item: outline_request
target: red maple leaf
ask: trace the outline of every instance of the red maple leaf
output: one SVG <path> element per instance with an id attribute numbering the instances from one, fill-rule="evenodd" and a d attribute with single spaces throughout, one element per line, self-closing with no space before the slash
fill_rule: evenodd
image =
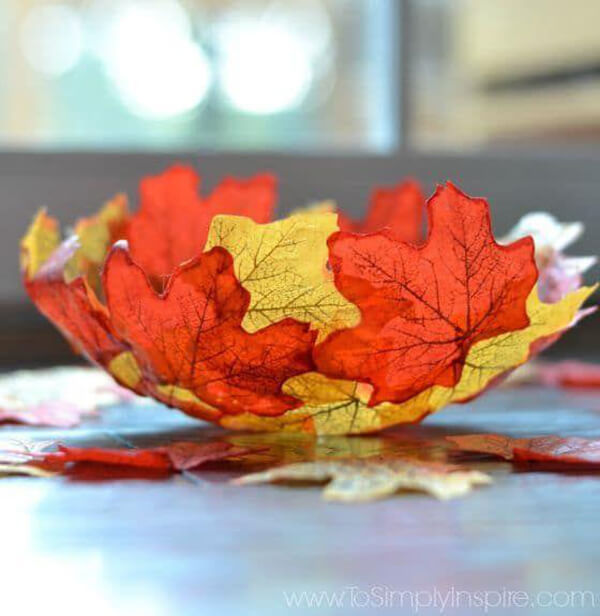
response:
<path id="1" fill-rule="evenodd" d="M 557 464 L 600 467 L 600 439 L 588 439 L 577 437 L 562 437 L 554 435 L 525 438 L 514 438 L 497 434 L 474 434 L 445 437 L 462 451 L 488 454 L 511 460 L 526 462 L 543 462 Z"/>
<path id="2" fill-rule="evenodd" d="M 257 450 L 239 447 L 226 442 L 214 442 L 200 443 L 181 441 L 164 446 L 145 449 L 135 449 L 87 448 L 59 446 L 57 452 L 43 452 L 36 455 L 35 459 L 44 464 L 59 464 L 63 466 L 72 463 L 87 463 L 112 466 L 131 467 L 151 470 L 172 472 L 192 469 L 208 462 L 235 456 L 243 455 Z"/>
<path id="3" fill-rule="evenodd" d="M 387 229 L 390 236 L 402 241 L 420 243 L 423 236 L 423 220 L 425 204 L 425 200 L 419 184 L 415 181 L 410 179 L 392 187 L 381 187 L 374 190 L 370 198 L 367 214 L 364 220 L 358 221 L 351 219 L 342 212 L 338 212 L 338 224 L 341 231 L 365 234 L 381 231 Z"/>
<path id="4" fill-rule="evenodd" d="M 544 363 L 536 367 L 537 378 L 541 384 L 549 386 L 569 388 L 600 388 L 600 364 L 571 360 L 566 360 L 561 362 L 551 363 Z"/>
<path id="5" fill-rule="evenodd" d="M 131 217 L 126 235 L 133 259 L 143 267 L 157 288 L 161 289 L 166 279 L 178 265 L 198 255 L 204 248 L 210 224 L 214 215 L 225 214 L 247 216 L 260 223 L 271 221 L 276 195 L 276 180 L 271 174 L 259 174 L 247 180 L 240 180 L 230 177 L 225 178 L 208 197 L 202 198 L 198 193 L 200 179 L 193 168 L 182 165 L 174 165 L 161 174 L 144 178 L 140 184 L 140 204 L 138 212 Z"/>
<path id="6" fill-rule="evenodd" d="M 77 238 L 71 238 L 62 243 L 51 257 L 40 269 L 33 278 L 24 277 L 25 288 L 39 310 L 54 323 L 76 351 L 83 354 L 95 363 L 105 366 L 117 355 L 125 350 L 125 346 L 116 335 L 112 327 L 107 310 L 99 301 L 94 292 L 83 277 L 78 277 L 69 282 L 65 281 L 64 273 L 65 265 L 77 250 Z"/>
<path id="7" fill-rule="evenodd" d="M 103 274 L 103 282 L 112 324 L 134 353 L 147 383 L 159 385 L 165 383 L 176 384 L 191 391 L 204 402 L 226 413 L 251 412 L 264 415 L 277 415 L 300 405 L 299 401 L 281 392 L 281 386 L 288 378 L 312 370 L 311 352 L 316 333 L 309 330 L 309 325 L 287 318 L 252 334 L 240 327 L 251 298 L 235 277 L 232 257 L 225 249 L 217 247 L 176 268 L 163 293 L 158 293 L 150 284 L 144 272 L 131 258 L 123 244 L 117 243 L 108 257 Z"/>
<path id="8" fill-rule="evenodd" d="M 338 290 L 360 308 L 362 318 L 358 326 L 334 332 L 315 349 L 315 360 L 319 370 L 330 377 L 363 381 L 373 385 L 372 405 L 385 401 L 402 402 L 433 385 L 452 387 L 459 381 L 469 349 L 477 342 L 526 327 L 529 323 L 525 303 L 537 279 L 532 239 L 525 238 L 507 246 L 497 245 L 492 234 L 488 206 L 485 200 L 471 198 L 449 184 L 438 189 L 427 205 L 429 229 L 426 242 L 419 246 L 401 241 L 389 233 L 383 232 L 363 236 L 340 231 L 329 238 L 330 260 Z"/>

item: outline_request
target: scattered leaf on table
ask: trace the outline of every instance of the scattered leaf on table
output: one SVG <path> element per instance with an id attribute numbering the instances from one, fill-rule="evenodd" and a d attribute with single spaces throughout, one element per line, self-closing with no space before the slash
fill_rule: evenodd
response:
<path id="1" fill-rule="evenodd" d="M 145 449 L 92 448 L 71 447 L 60 445 L 58 451 L 41 454 L 37 459 L 49 463 L 59 463 L 63 465 L 83 463 L 124 467 L 130 467 L 167 472 L 174 472 L 192 469 L 208 462 L 243 455 L 254 451 L 253 449 L 238 447 L 226 442 L 217 442 L 199 443 L 180 441 L 168 445 Z"/>
<path id="2" fill-rule="evenodd" d="M 569 466 L 595 467 L 600 468 L 600 439 L 588 439 L 577 437 L 562 437 L 554 435 L 525 438 L 513 438 L 497 434 L 476 434 L 472 435 L 451 436 L 445 437 L 458 448 L 463 451 L 489 454 L 511 460 L 526 462 L 543 462 Z"/>
<path id="3" fill-rule="evenodd" d="M 0 476 L 15 475 L 23 475 L 43 478 L 46 477 L 53 477 L 56 473 L 37 466 L 26 464 L 0 464 Z"/>
<path id="4" fill-rule="evenodd" d="M 40 454 L 56 443 L 50 440 L 40 441 L 33 441 L 18 439 L 10 439 L 5 441 L 0 441 L 0 464 L 23 464 L 35 459 Z"/>
<path id="5" fill-rule="evenodd" d="M 520 440 L 514 438 L 498 434 L 473 434 L 465 435 L 449 436 L 445 438 L 462 451 L 494 455 L 509 460 L 513 459 L 513 442 Z"/>
<path id="6" fill-rule="evenodd" d="M 0 375 L 0 422 L 24 423 L 29 425 L 68 428 L 79 424 L 82 418 L 93 414 L 101 407 L 119 403 L 130 398 L 129 392 L 116 386 L 111 378 L 105 373 L 97 369 L 85 367 L 61 367 L 46 369 L 17 371 Z"/>
<path id="7" fill-rule="evenodd" d="M 0 442 L 0 476 L 9 475 L 26 475 L 38 477 L 48 477 L 55 474 L 50 468 L 41 468 L 33 464 L 44 451 L 55 443 L 52 441 L 47 441 L 31 442 L 23 440 L 14 439 L 12 440 Z"/>
<path id="8" fill-rule="evenodd" d="M 372 458 L 359 460 L 318 461 L 292 464 L 257 473 L 250 474 L 233 480 L 236 485 L 245 485 L 270 482 L 328 482 L 323 492 L 324 499 L 350 502 L 369 501 L 389 496 L 401 490 L 422 491 L 440 499 L 448 499 L 464 495 L 476 485 L 491 483 L 491 478 L 486 474 L 456 466 L 423 462 L 410 459 L 399 459 Z"/>
<path id="9" fill-rule="evenodd" d="M 574 360 L 567 360 L 553 363 L 541 363 L 536 366 L 537 381 L 542 384 L 550 386 L 570 388 L 600 388 L 600 364 L 583 362 Z"/>
<path id="10" fill-rule="evenodd" d="M 43 461 L 66 464 L 73 463 L 93 463 L 103 465 L 132 467 L 166 471 L 172 469 L 172 465 L 165 451 L 157 451 L 153 449 L 118 449 L 69 447 L 60 445 L 57 451 L 44 454 Z"/>
<path id="11" fill-rule="evenodd" d="M 208 462 L 220 460 L 225 458 L 241 456 L 251 453 L 260 452 L 262 448 L 257 448 L 239 447 L 227 442 L 216 442 L 198 443 L 181 441 L 173 443 L 166 447 L 166 452 L 173 468 L 180 471 L 193 469 Z"/>

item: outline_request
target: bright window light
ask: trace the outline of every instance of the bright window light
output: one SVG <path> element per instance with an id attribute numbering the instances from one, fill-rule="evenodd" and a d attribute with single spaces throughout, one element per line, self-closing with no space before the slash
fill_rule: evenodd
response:
<path id="1" fill-rule="evenodd" d="M 205 54 L 199 45 L 191 39 L 191 29 L 187 15 L 176 2 L 162 0 L 124 3 L 115 10 L 104 39 L 107 43 L 101 47 L 101 55 L 109 75 L 122 101 L 133 114 L 146 118 L 167 118 L 180 115 L 197 107 L 205 98 L 212 80 L 211 67 Z"/>
<path id="2" fill-rule="evenodd" d="M 82 29 L 78 14 L 71 8 L 65 5 L 57 4 L 36 6 L 30 9 L 21 27 L 20 38 L 22 51 L 27 61 L 34 70 L 50 77 L 59 77 L 73 68 L 79 60 L 82 50 Z"/>
<path id="3" fill-rule="evenodd" d="M 302 103 L 309 91 L 313 80 L 313 74 L 310 55 L 301 39 L 294 36 L 289 30 L 269 21 L 232 20 L 222 24 L 218 30 L 217 39 L 218 44 L 220 85 L 230 104 L 238 110 L 255 114 L 268 114 L 292 110 Z"/>

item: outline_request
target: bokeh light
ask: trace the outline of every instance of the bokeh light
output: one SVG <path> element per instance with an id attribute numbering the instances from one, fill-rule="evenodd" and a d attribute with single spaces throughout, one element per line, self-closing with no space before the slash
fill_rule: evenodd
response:
<path id="1" fill-rule="evenodd" d="M 21 27 L 20 38 L 22 51 L 29 65 L 35 70 L 49 77 L 58 77 L 72 69 L 77 63 L 81 55 L 83 38 L 80 18 L 74 9 L 66 5 L 58 4 L 33 6 L 27 13 Z"/>
<path id="2" fill-rule="evenodd" d="M 232 105 L 242 111 L 259 114 L 267 114 L 293 109 L 302 103 L 310 88 L 313 76 L 309 57 L 300 41 L 286 30 L 275 24 L 247 21 L 224 25 L 219 38 L 221 55 L 219 67 L 221 86 L 225 95 Z"/>
<path id="3" fill-rule="evenodd" d="M 167 118 L 180 115 L 197 107 L 207 95 L 212 79 L 211 67 L 204 51 L 192 38 L 191 24 L 186 13 L 175 0 L 146 0 L 137 2 L 128 1 L 115 4 L 99 42 L 98 51 L 107 71 L 122 101 L 133 114 L 147 118 Z"/>
<path id="4" fill-rule="evenodd" d="M 333 28 L 329 14 L 320 0 L 276 0 L 267 4 L 262 20 L 285 29 L 301 41 L 312 61 L 316 63 L 320 62 L 332 52 L 333 40 Z"/>
<path id="5" fill-rule="evenodd" d="M 314 85 L 319 71 L 319 64 L 327 60 L 331 43 L 331 23 L 321 3 L 316 0 L 306 0 L 302 2 L 273 2 L 264 4 L 259 8 L 239 3 L 223 13 L 214 27 L 214 41 L 217 54 L 219 79 L 222 92 L 229 105 L 240 111 L 253 114 L 270 114 L 294 110 L 303 104 Z"/>

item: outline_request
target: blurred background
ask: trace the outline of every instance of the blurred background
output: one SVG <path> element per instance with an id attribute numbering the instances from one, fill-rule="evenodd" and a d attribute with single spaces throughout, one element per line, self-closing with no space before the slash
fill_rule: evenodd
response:
<path id="1" fill-rule="evenodd" d="M 276 148 L 290 149 L 387 150 L 396 144 L 391 98 L 393 60 L 390 43 L 395 31 L 389 27 L 392 2 L 361 0 L 263 0 L 238 2 L 218 0 L 67 0 L 61 3 L 35 0 L 4 0 L 0 13 L 3 30 L 1 133 L 5 144 L 45 147 L 143 149 L 209 148 L 250 150 Z"/>
<path id="2" fill-rule="evenodd" d="M 489 197 L 499 234 L 509 229 L 525 211 L 545 209 L 564 220 L 582 220 L 589 230 L 575 252 L 594 253 L 600 229 L 596 206 L 600 189 L 600 38 L 596 32 L 600 17 L 598 0 L 223 0 L 1 0 L 0 15 L 0 363 L 6 365 L 68 360 L 71 356 L 63 342 L 27 302 L 19 285 L 17 241 L 37 207 L 45 204 L 65 222 L 95 210 L 108 196 L 125 189 L 135 203 L 137 179 L 176 160 L 192 162 L 206 179 L 207 189 L 226 173 L 246 175 L 268 168 L 280 176 L 280 214 L 315 198 L 335 198 L 344 209 L 358 214 L 365 206 L 372 185 L 395 183 L 408 174 L 419 178 L 430 191 L 435 183 L 451 179 L 470 193 Z M 597 322 L 587 321 L 585 337 L 575 329 L 556 351 L 588 355 L 597 347 Z"/>
<path id="3" fill-rule="evenodd" d="M 400 89 L 398 63 L 403 61 L 414 78 L 408 94 L 411 143 L 418 147 L 456 147 L 500 143 L 596 142 L 600 137 L 600 38 L 597 34 L 600 6 L 595 0 L 422 0 L 412 2 L 410 56 L 397 58 L 394 49 L 403 29 L 397 0 L 3 0 L 0 10 L 1 65 L 0 133 L 3 145 L 44 148 L 153 149 L 202 148 L 256 150 L 267 149 L 388 152 L 398 145 L 400 138 L 394 106 Z"/>

